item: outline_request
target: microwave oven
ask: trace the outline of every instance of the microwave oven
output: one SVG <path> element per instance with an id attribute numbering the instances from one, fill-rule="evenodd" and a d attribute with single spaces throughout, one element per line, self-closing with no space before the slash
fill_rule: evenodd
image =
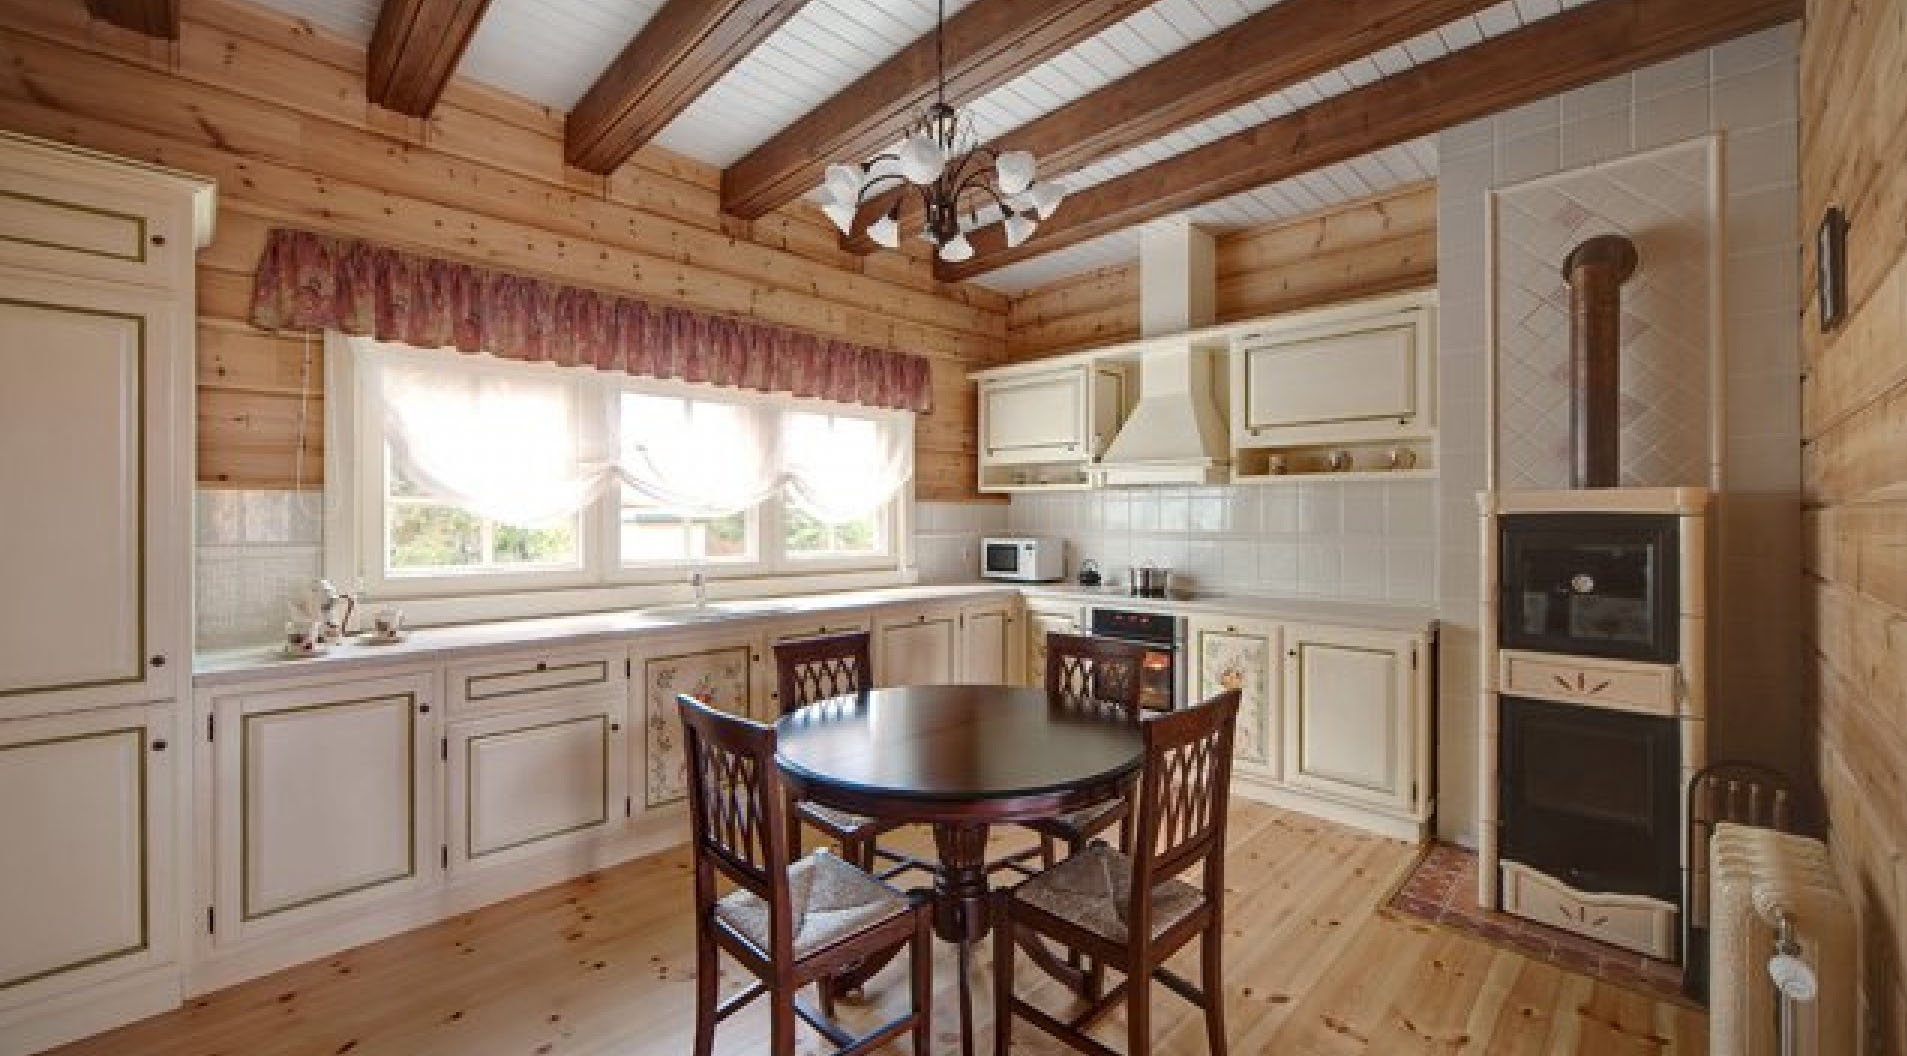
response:
<path id="1" fill-rule="evenodd" d="M 1064 579 L 1063 540 L 1049 537 L 1026 536 L 984 538 L 981 543 L 981 564 L 980 573 L 983 578 L 1031 582 L 1048 582 Z"/>

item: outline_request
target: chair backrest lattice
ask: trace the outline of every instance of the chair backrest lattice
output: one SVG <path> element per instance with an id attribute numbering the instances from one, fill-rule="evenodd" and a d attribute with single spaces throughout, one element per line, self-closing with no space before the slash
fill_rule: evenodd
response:
<path id="1" fill-rule="evenodd" d="M 795 639 L 776 643 L 774 647 L 778 672 L 778 686 L 781 708 L 784 714 L 829 698 L 860 692 L 871 687 L 870 633 L 862 631 Z"/>
<path id="2" fill-rule="evenodd" d="M 1147 651 L 1143 645 L 1111 639 L 1054 632 L 1047 635 L 1045 687 L 1050 697 L 1071 702 L 1089 701 L 1117 705 L 1137 716 L 1140 708 L 1141 673 Z"/>

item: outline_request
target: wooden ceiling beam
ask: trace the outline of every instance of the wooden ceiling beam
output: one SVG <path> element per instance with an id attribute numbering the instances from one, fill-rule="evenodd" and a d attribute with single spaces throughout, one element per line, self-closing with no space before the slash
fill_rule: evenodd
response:
<path id="1" fill-rule="evenodd" d="M 798 198 L 819 184 L 828 163 L 869 158 L 899 139 L 904 128 L 933 100 L 936 88 L 936 39 L 930 31 L 752 151 L 722 173 L 723 211 L 746 218 L 756 218 Z M 946 22 L 947 102 L 962 106 L 1147 6 L 1152 0 L 975 0 Z"/>
<path id="2" fill-rule="evenodd" d="M 997 223 L 972 234 L 976 255 L 961 264 L 935 263 L 938 278 L 960 282 L 1016 262 L 1390 146 L 1802 16 L 1803 0 L 1598 0 L 1517 30 L 1077 192 L 1026 243 L 1008 249 Z"/>
<path id="3" fill-rule="evenodd" d="M 86 0 L 86 7 L 92 17 L 116 26 L 162 40 L 178 40 L 180 33 L 180 13 L 178 0 Z"/>
<path id="4" fill-rule="evenodd" d="M 491 0 L 383 0 L 368 52 L 367 67 L 367 98 L 373 103 L 412 117 L 428 118 L 441 97 Z"/>
<path id="5" fill-rule="evenodd" d="M 581 99 L 566 120 L 565 156 L 571 166 L 606 175 L 622 165 L 719 79 L 804 6 L 805 0 L 672 0 L 658 11 Z"/>
<path id="6" fill-rule="evenodd" d="M 1034 153 L 1045 177 L 1066 173 L 1218 115 L 1427 32 L 1492 5 L 1496 0 L 1285 0 L 1002 135 L 992 146 L 997 150 L 1020 149 Z M 857 218 L 853 235 L 842 237 L 842 248 L 866 254 L 877 247 L 864 234 L 866 226 L 900 202 L 911 229 L 919 216 L 918 198 L 894 189 L 869 200 Z"/>

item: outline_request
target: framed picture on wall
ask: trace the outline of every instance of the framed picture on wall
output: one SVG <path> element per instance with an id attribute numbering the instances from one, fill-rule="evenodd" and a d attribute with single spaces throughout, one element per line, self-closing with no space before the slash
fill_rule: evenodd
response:
<path id="1" fill-rule="evenodd" d="M 1846 311 L 1846 235 L 1848 224 L 1843 210 L 1836 205 L 1828 208 L 1817 230 L 1816 271 L 1817 312 L 1821 331 L 1828 332 L 1840 326 Z"/>

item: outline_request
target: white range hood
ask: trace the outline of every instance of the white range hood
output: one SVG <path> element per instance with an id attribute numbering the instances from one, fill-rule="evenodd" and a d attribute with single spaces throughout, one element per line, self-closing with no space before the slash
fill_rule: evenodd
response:
<path id="1" fill-rule="evenodd" d="M 1215 286 L 1212 236 L 1180 216 L 1150 223 L 1141 230 L 1140 313 L 1142 340 L 1138 402 L 1095 468 L 1096 481 L 1105 486 L 1214 484 L 1230 480 L 1227 426 L 1216 402 L 1215 376 L 1222 367 L 1223 346 L 1196 343 L 1187 332 L 1209 325 L 1214 317 Z"/>

